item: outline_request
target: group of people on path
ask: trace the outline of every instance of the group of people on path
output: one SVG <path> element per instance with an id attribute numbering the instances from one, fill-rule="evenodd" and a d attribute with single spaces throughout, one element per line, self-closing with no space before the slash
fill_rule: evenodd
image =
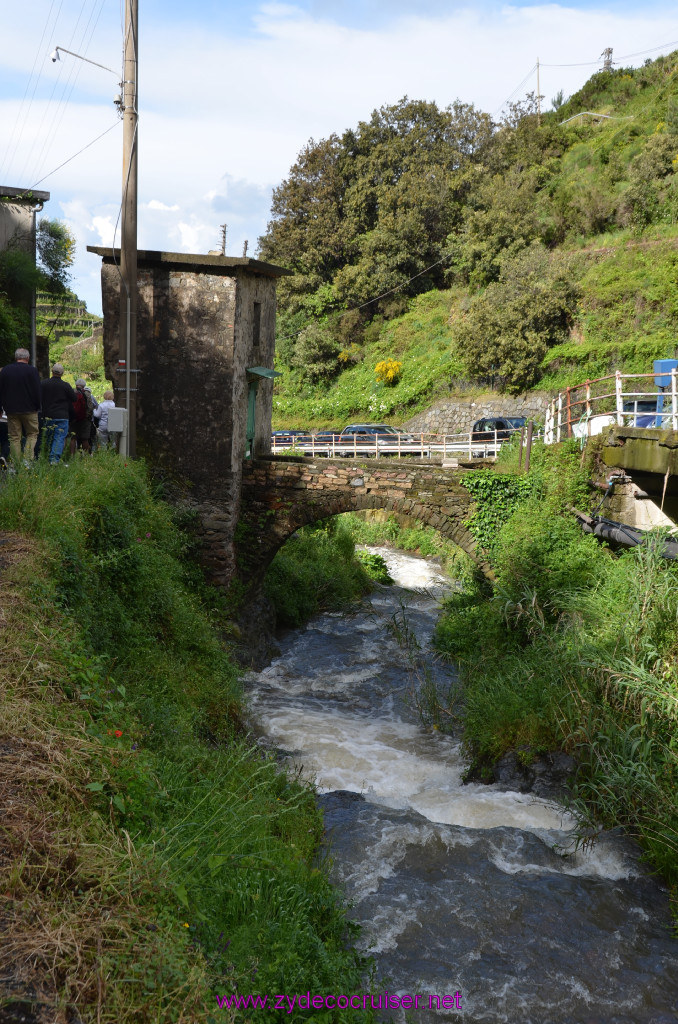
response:
<path id="1" fill-rule="evenodd" d="M 119 434 L 109 431 L 108 418 L 110 409 L 115 408 L 113 391 L 106 391 L 102 402 L 97 402 L 83 378 L 75 381 L 75 389 L 63 379 L 64 367 L 58 363 L 53 364 L 51 378 L 42 381 L 36 368 L 30 364 L 30 352 L 20 347 L 15 353 L 15 361 L 0 369 L 0 403 L 7 420 L 7 441 L 0 435 L 3 459 L 11 458 L 14 463 L 29 465 L 36 456 L 39 439 L 46 445 L 49 463 L 55 465 L 61 461 L 67 437 L 70 437 L 70 455 L 79 450 L 87 453 L 98 447 L 117 446 Z"/>

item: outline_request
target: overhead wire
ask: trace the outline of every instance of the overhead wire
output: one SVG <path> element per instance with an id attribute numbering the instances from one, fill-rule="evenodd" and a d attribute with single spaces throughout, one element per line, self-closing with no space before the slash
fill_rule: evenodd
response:
<path id="1" fill-rule="evenodd" d="M 45 37 L 48 32 L 50 19 L 56 0 L 51 0 L 50 8 L 42 32 L 31 71 L 17 113 L 5 150 L 5 156 L 0 167 L 0 177 L 8 176 L 14 157 L 19 146 L 30 115 L 32 104 L 42 75 L 41 71 L 35 76 L 36 67 L 41 54 L 44 64 L 46 48 Z M 24 113 L 24 106 L 34 74 L 35 79 L 28 105 Z M 64 0 L 60 0 L 59 7 L 55 17 L 52 33 L 58 21 Z"/>
<path id="2" fill-rule="evenodd" d="M 612 62 L 617 64 L 625 60 L 638 56 L 664 49 L 670 46 L 678 46 L 678 40 L 673 40 L 642 51 L 622 55 Z M 592 66 L 600 63 L 602 55 L 597 60 L 584 62 L 559 64 L 544 63 L 540 62 L 540 67 L 556 68 L 579 67 Z"/>
<path id="3" fill-rule="evenodd" d="M 34 174 L 40 174 L 46 165 L 58 135 L 81 70 L 80 62 L 76 61 L 78 67 L 76 72 L 72 77 L 69 90 L 64 92 L 51 125 L 45 137 L 42 148 L 38 157 Z M 87 22 L 84 28 L 79 42 L 77 46 L 78 51 L 82 51 L 81 56 L 86 57 L 103 10 L 105 0 L 100 0 L 98 11 L 95 18 L 97 0 L 94 0 Z"/>
<path id="4" fill-rule="evenodd" d="M 399 291 L 410 283 L 451 258 L 455 254 L 451 251 L 446 253 L 438 260 L 425 268 L 416 274 L 385 292 L 378 295 L 356 306 L 350 306 L 333 312 L 326 317 L 326 321 L 332 321 L 341 317 L 349 312 L 358 311 Z M 298 337 L 308 326 L 318 321 L 313 319 L 309 319 L 306 324 L 297 331 L 277 339 L 279 341 L 289 340 Z"/>
<path id="5" fill-rule="evenodd" d="M 59 63 L 57 74 L 49 98 L 46 102 L 38 128 L 32 145 L 25 159 L 21 172 L 21 177 L 34 177 L 35 173 L 29 173 L 32 166 L 33 155 L 40 138 L 44 139 L 43 130 L 48 115 L 52 110 L 52 104 L 56 91 L 61 85 L 65 64 Z M 76 31 L 88 0 L 83 0 L 69 43 L 69 48 L 73 47 Z M 68 77 L 63 87 L 62 96 L 64 95 L 73 72 L 72 67 L 68 73 Z"/>
<path id="6" fill-rule="evenodd" d="M 442 258 L 393 288 L 356 306 L 350 306 L 332 313 L 327 316 L 326 320 L 330 322 L 339 318 L 349 312 L 360 310 L 397 292 L 428 272 L 451 258 L 454 252 L 447 252 Z M 494 111 L 495 115 L 508 103 L 525 84 L 536 70 L 537 64 L 535 63 L 528 73 L 502 104 Z M 315 320 L 310 320 L 297 331 L 279 338 L 280 341 L 290 340 L 299 336 Z M 654 48 L 650 51 L 640 51 L 635 54 L 626 55 L 620 59 L 627 59 L 632 56 L 640 56 L 647 52 L 652 52 L 675 44 L 671 41 Z M 549 67 L 587 66 L 585 64 L 571 65 L 548 65 L 539 63 L 541 67 Z M 587 62 L 587 64 L 600 64 L 600 59 L 593 62 Z"/>
<path id="7" fill-rule="evenodd" d="M 494 116 L 502 110 L 513 98 L 527 82 L 535 72 L 537 68 L 537 64 L 535 63 L 527 74 L 511 93 L 493 112 L 492 116 Z"/>
<path id="8" fill-rule="evenodd" d="M 107 134 L 120 125 L 120 121 L 117 118 L 115 123 L 111 125 L 87 144 L 70 157 L 54 168 L 27 188 L 23 195 L 28 196 L 33 189 L 50 177 L 88 149 Z"/>

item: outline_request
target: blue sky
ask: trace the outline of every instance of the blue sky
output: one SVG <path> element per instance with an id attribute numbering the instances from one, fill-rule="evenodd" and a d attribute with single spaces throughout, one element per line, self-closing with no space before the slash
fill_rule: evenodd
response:
<path id="1" fill-rule="evenodd" d="M 632 65 L 678 46 L 678 16 L 675 5 L 616 3 L 452 3 L 439 0 L 300 0 L 296 2 L 238 3 L 231 0 L 140 0 L 140 107 L 139 246 L 200 253 L 218 245 L 221 223 L 228 223 L 227 253 L 240 256 L 246 238 L 251 256 L 267 224 L 272 188 L 284 178 L 303 144 L 356 124 L 378 106 L 395 102 L 405 94 L 446 105 L 458 98 L 497 115 L 506 99 L 536 89 L 534 66 L 539 57 L 545 107 L 560 88 L 569 96 L 597 69 L 603 47 L 612 46 L 615 58 Z M 32 0 L 29 19 L 17 4 L 3 23 L 3 64 L 0 70 L 0 183 L 26 188 L 37 183 L 53 195 L 44 213 L 67 221 L 79 244 L 72 285 L 93 311 L 100 311 L 99 260 L 85 250 L 88 244 L 112 244 L 118 216 L 121 185 L 121 132 L 111 100 L 117 91 L 116 76 L 69 57 L 53 65 L 48 54 L 58 43 L 115 70 L 120 66 L 121 38 L 120 0 Z"/>

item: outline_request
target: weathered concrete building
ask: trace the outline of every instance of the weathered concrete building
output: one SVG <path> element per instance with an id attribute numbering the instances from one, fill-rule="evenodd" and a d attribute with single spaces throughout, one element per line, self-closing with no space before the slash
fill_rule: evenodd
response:
<path id="1" fill-rule="evenodd" d="M 0 186 L 0 252 L 13 245 L 17 246 L 35 257 L 35 215 L 50 198 L 50 193 L 45 191 L 27 190 L 6 186 Z"/>
<path id="2" fill-rule="evenodd" d="M 0 252 L 12 247 L 19 248 L 28 254 L 35 263 L 36 257 L 36 215 L 50 198 L 50 192 L 5 186 L 0 186 Z M 26 289 L 24 293 L 14 294 L 11 301 L 23 307 L 30 316 L 30 339 L 26 338 L 26 343 L 42 376 L 49 376 L 49 347 L 47 338 L 38 338 L 36 334 L 36 298 L 34 289 Z"/>
<path id="3" fill-rule="evenodd" d="M 137 377 L 137 453 L 163 469 L 185 489 L 203 524 L 207 568 L 216 583 L 228 583 L 234 571 L 233 536 L 239 508 L 243 459 L 270 450 L 273 363 L 275 338 L 276 279 L 288 271 L 254 259 L 151 251 L 138 252 Z M 107 376 L 114 381 L 117 405 L 124 404 L 125 373 L 118 372 L 120 325 L 120 295 L 119 250 L 97 247 L 87 248 L 102 257 L 102 288 L 104 323 L 104 354 Z"/>

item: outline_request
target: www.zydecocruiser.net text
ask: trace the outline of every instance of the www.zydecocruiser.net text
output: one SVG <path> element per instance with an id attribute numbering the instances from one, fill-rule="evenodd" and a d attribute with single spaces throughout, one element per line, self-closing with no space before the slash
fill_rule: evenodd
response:
<path id="1" fill-rule="evenodd" d="M 438 995 L 404 994 L 398 995 L 386 991 L 377 994 L 365 993 L 366 994 L 312 995 L 308 992 L 300 995 L 230 995 L 216 995 L 218 1009 L 240 1009 L 285 1010 L 289 1015 L 296 1009 L 308 1009 L 312 1007 L 318 1009 L 350 1008 L 357 1009 L 396 1009 L 461 1010 L 461 994 L 458 990 L 453 994 Z"/>

